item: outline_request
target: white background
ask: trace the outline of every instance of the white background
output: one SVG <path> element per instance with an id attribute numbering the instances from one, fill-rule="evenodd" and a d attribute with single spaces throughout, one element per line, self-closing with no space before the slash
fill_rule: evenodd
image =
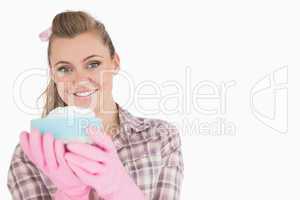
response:
<path id="1" fill-rule="evenodd" d="M 10 160 L 21 130 L 28 129 L 30 119 L 38 117 L 39 110 L 35 100 L 45 87 L 47 80 L 46 43 L 41 43 L 36 35 L 49 26 L 54 15 L 67 9 L 87 11 L 105 24 L 121 57 L 121 67 L 130 77 L 133 87 L 129 87 L 123 76 L 116 76 L 114 88 L 115 99 L 135 115 L 159 118 L 175 123 L 181 131 L 182 147 L 185 169 L 181 199 L 196 199 L 213 200 L 228 199 L 232 200 L 251 199 L 280 199 L 291 200 L 300 198 L 300 160 L 299 129 L 297 125 L 299 108 L 297 104 L 298 100 L 300 40 L 300 8 L 297 1 L 267 1 L 263 0 L 245 1 L 182 1 L 175 1 L 12 1 L 0 2 L 1 35 L 0 39 L 1 67 L 1 129 L 0 133 L 1 169 L 1 199 L 11 199 L 6 183 L 7 173 Z M 215 130 L 219 119 L 235 128 L 231 135 L 223 133 L 216 135 L 205 131 L 194 125 L 207 125 L 204 130 Z M 170 99 L 158 110 L 158 106 L 162 99 L 174 91 L 174 87 L 166 87 L 166 81 L 174 81 L 183 88 L 183 92 L 174 93 L 185 100 Z M 201 93 L 207 94 L 199 104 L 192 103 L 193 89 L 210 82 L 210 88 L 200 87 Z M 152 94 L 153 99 L 139 99 L 137 88 L 142 88 L 141 93 Z M 216 112 L 209 114 L 196 110 L 196 105 Z M 221 84 L 233 81 L 234 85 L 224 91 Z M 219 98 L 210 98 L 214 87 L 218 89 Z M 181 112 L 171 114 L 164 111 L 173 107 Z M 268 82 L 275 76 L 274 82 L 268 88 Z M 260 93 L 254 97 L 251 87 Z M 146 82 L 152 85 L 144 88 Z"/>

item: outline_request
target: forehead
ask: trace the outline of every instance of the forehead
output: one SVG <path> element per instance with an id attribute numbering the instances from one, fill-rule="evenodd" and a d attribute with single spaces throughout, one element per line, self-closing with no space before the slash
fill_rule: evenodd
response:
<path id="1" fill-rule="evenodd" d="M 100 37 L 94 33 L 90 32 L 86 32 L 79 35 L 73 38 L 55 38 L 52 43 L 51 50 L 51 58 L 52 62 L 55 62 L 60 60 L 71 61 L 78 61 L 83 59 L 84 58 L 93 54 L 97 54 L 102 56 L 105 57 L 109 56 L 109 52 L 108 49 L 103 43 Z"/>

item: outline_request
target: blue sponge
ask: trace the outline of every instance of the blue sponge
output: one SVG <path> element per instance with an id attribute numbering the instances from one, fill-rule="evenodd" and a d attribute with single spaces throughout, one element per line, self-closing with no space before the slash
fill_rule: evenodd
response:
<path id="1" fill-rule="evenodd" d="M 35 119 L 31 120 L 31 130 L 35 128 L 39 129 L 39 130 L 42 134 L 47 133 L 51 133 L 54 137 L 55 139 L 59 139 L 63 141 L 63 142 L 76 141 L 87 143 L 91 143 L 91 141 L 86 132 L 85 129 L 88 126 L 93 126 L 99 128 L 100 128 L 101 124 L 101 122 L 99 118 L 93 117 L 70 117 L 72 118 L 64 117 L 56 117 L 52 118 L 46 117 L 45 118 Z"/>

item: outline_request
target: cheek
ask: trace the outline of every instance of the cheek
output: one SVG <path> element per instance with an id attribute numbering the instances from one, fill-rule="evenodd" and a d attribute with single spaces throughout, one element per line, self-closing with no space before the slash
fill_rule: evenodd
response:
<path id="1" fill-rule="evenodd" d="M 112 88 L 112 74 L 105 74 L 107 75 L 103 76 L 103 78 L 101 82 L 101 83 L 103 90 L 111 90 Z"/>
<path id="2" fill-rule="evenodd" d="M 66 82 L 58 82 L 56 83 L 57 87 L 57 90 L 59 95 L 66 104 L 68 101 L 68 95 L 70 95 L 69 93 L 71 85 L 70 83 Z"/>
<path id="3" fill-rule="evenodd" d="M 98 86 L 101 90 L 110 90 L 112 87 L 112 79 L 113 77 L 111 72 L 101 72 L 97 75 L 99 76 L 94 76 L 93 79 Z"/>

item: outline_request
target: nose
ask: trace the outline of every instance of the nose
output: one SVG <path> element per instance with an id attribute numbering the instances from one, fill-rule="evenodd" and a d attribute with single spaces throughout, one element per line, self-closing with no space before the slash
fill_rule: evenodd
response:
<path id="1" fill-rule="evenodd" d="M 88 74 L 84 72 L 86 71 L 83 70 L 76 70 L 74 74 L 74 79 L 72 79 L 76 82 L 82 81 L 83 80 L 87 80 L 88 78 Z"/>
<path id="2" fill-rule="evenodd" d="M 88 74 L 83 71 L 79 71 L 75 72 L 73 80 L 73 85 L 86 85 L 90 83 L 91 81 L 91 80 Z"/>

